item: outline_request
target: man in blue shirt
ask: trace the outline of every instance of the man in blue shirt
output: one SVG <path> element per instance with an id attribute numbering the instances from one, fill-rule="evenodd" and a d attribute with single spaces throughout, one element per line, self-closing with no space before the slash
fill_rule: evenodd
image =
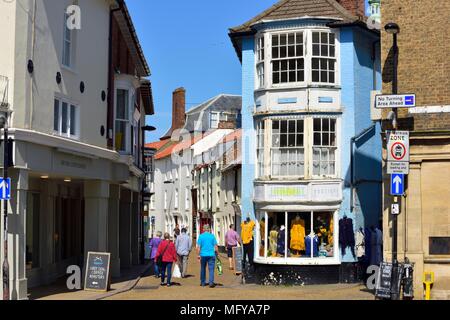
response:
<path id="1" fill-rule="evenodd" d="M 199 237 L 197 241 L 197 247 L 198 259 L 200 259 L 201 267 L 201 286 L 204 288 L 206 280 L 206 266 L 208 266 L 209 274 L 209 287 L 213 288 L 216 286 L 214 282 L 214 272 L 216 256 L 218 252 L 217 242 L 215 236 L 210 233 L 210 226 L 205 224 L 203 228 L 204 232 Z"/>

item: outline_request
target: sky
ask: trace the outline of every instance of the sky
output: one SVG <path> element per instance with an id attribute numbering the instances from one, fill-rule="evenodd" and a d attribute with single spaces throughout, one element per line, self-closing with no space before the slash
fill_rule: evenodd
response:
<path id="1" fill-rule="evenodd" d="M 155 126 L 157 130 L 146 135 L 146 142 L 157 141 L 171 126 L 172 96 L 173 90 L 183 86 L 186 90 L 186 111 L 210 98 L 222 93 L 241 95 L 241 66 L 228 35 L 228 28 L 242 24 L 273 5 L 278 0 L 126 0 L 128 7 L 143 50 L 150 67 L 155 109 L 155 115 L 147 117 L 147 124 Z"/>

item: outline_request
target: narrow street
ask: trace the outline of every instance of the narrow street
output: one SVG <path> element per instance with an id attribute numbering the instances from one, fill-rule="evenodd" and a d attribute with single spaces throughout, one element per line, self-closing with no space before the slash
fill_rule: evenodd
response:
<path id="1" fill-rule="evenodd" d="M 160 279 L 156 278 L 152 275 L 145 275 L 133 290 L 109 297 L 108 300 L 164 300 L 168 299 L 173 300 L 220 300 L 224 299 L 231 300 L 295 300 L 300 299 L 309 300 L 316 299 L 339 300 L 374 300 L 373 295 L 361 284 L 343 284 L 300 286 L 265 286 L 252 284 L 242 285 L 239 276 L 234 275 L 228 268 L 228 262 L 226 256 L 222 254 L 221 258 L 224 268 L 224 272 L 222 276 L 215 275 L 215 282 L 219 285 L 214 288 L 204 287 L 200 287 L 200 266 L 195 254 L 191 254 L 189 261 L 188 273 L 188 277 L 184 279 L 176 278 L 172 278 L 173 287 L 160 286 Z"/>

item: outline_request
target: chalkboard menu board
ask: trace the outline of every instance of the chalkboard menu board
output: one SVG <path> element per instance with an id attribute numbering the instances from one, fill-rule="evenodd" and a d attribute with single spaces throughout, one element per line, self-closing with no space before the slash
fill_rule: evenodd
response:
<path id="1" fill-rule="evenodd" d="M 242 272 L 242 266 L 243 252 L 242 247 L 234 247 L 232 248 L 233 256 L 233 260 L 234 270 L 235 274 L 241 274 Z"/>
<path id="2" fill-rule="evenodd" d="M 376 284 L 375 296 L 381 298 L 391 299 L 391 285 L 392 275 L 393 265 L 390 263 L 386 263 L 382 262 L 380 266 L 378 277 Z"/>
<path id="3" fill-rule="evenodd" d="M 91 291 L 108 291 L 109 283 L 110 253 L 88 252 L 86 267 L 85 278 L 84 290 Z"/>

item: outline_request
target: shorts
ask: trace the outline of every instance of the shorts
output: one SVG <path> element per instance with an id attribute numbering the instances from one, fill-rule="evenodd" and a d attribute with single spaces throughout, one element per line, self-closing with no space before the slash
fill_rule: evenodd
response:
<path id="1" fill-rule="evenodd" d="M 233 256 L 233 247 L 237 247 L 236 245 L 234 246 L 227 246 L 227 256 L 228 258 L 232 258 Z"/>

